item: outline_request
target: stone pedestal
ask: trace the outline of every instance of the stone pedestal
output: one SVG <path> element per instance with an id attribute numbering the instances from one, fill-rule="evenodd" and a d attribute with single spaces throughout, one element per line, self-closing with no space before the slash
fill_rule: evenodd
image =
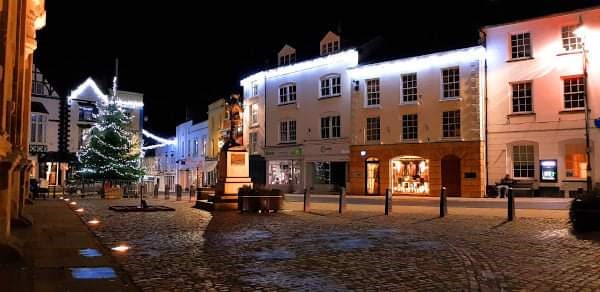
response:
<path id="1" fill-rule="evenodd" d="M 237 210 L 238 204 L 238 191 L 240 187 L 247 186 L 252 187 L 252 183 L 249 174 L 249 154 L 243 146 L 236 146 L 220 153 L 220 157 L 218 165 L 218 172 L 219 176 L 214 195 L 209 197 L 207 201 L 198 202 L 197 206 L 203 209 L 216 210 Z"/>

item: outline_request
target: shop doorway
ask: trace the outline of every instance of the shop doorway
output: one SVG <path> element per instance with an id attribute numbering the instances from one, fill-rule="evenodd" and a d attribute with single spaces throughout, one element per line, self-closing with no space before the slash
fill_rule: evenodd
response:
<path id="1" fill-rule="evenodd" d="M 461 182 L 461 172 L 460 159 L 453 155 L 448 155 L 443 157 L 441 162 L 442 178 L 442 186 L 446 187 L 448 197 L 449 196 L 460 196 L 461 188 L 460 190 Z"/>
<path id="2" fill-rule="evenodd" d="M 380 191 L 379 188 L 380 182 L 379 184 L 380 179 L 379 168 L 379 160 L 376 158 L 368 158 L 366 161 L 366 165 L 365 169 L 366 173 L 366 179 L 365 190 L 366 194 L 371 195 L 379 195 Z"/>

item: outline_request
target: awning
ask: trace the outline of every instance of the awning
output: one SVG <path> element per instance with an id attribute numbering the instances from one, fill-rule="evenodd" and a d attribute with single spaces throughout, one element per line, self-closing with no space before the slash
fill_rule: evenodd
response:
<path id="1" fill-rule="evenodd" d="M 41 102 L 32 101 L 31 104 L 31 112 L 38 113 L 49 114 L 49 113 L 45 107 Z"/>

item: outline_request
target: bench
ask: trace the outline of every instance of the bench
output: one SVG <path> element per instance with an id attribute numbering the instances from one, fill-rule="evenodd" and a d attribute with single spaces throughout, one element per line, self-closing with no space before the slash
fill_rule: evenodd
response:
<path id="1" fill-rule="evenodd" d="M 511 186 L 513 193 L 516 191 L 526 191 L 532 198 L 534 195 L 535 190 L 534 187 L 534 181 L 528 180 L 514 180 L 513 184 Z"/>

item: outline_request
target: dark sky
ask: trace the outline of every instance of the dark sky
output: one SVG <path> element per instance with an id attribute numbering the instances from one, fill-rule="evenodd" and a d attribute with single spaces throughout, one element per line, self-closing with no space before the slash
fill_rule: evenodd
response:
<path id="1" fill-rule="evenodd" d="M 38 33 L 38 48 L 35 61 L 62 96 L 66 95 L 90 75 L 107 89 L 113 74 L 115 57 L 120 59 L 120 89 L 145 93 L 145 115 L 149 118 L 144 127 L 164 135 L 174 134 L 175 125 L 185 120 L 187 107 L 195 119 L 206 118 L 207 104 L 216 99 L 240 90 L 239 78 L 276 63 L 275 55 L 286 42 L 296 47 L 299 55 L 317 55 L 319 41 L 327 31 L 341 29 L 342 43 L 357 46 L 377 36 L 383 37 L 381 55 L 398 57 L 415 55 L 477 44 L 479 26 L 504 22 L 600 4 L 600 0 L 500 0 L 460 1 L 456 0 L 378 1 L 203 1 L 79 0 L 46 0 L 47 26 Z"/>

